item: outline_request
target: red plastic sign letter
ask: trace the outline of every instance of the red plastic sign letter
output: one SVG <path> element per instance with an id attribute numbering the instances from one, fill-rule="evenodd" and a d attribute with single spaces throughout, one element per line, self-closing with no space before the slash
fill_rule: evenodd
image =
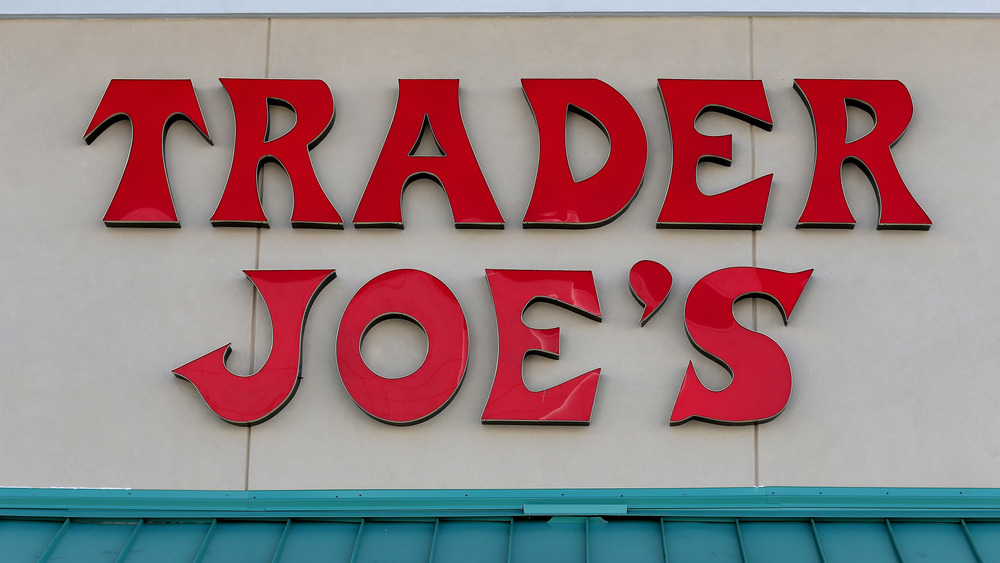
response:
<path id="1" fill-rule="evenodd" d="M 107 226 L 180 227 L 172 201 L 165 167 L 163 147 L 168 129 L 174 121 L 183 120 L 190 122 L 208 142 L 212 144 L 191 80 L 127 80 L 115 79 L 110 82 L 84 137 L 87 144 L 91 144 L 100 134 L 117 121 L 128 119 L 132 127 L 132 142 L 125 169 L 117 190 L 103 219 Z"/>
<path id="2" fill-rule="evenodd" d="M 805 208 L 798 221 L 798 227 L 840 227 L 853 228 L 856 222 L 848 207 L 841 179 L 841 168 L 846 161 L 856 164 L 867 174 L 874 187 L 879 205 L 878 229 L 904 229 L 927 230 L 931 225 L 930 219 L 917 203 L 904 184 L 897 169 L 890 150 L 902 136 L 912 116 L 912 101 L 906 88 L 901 82 L 893 80 L 839 80 L 797 79 L 793 85 L 808 107 L 813 120 L 816 146 L 816 163 L 811 187 Z M 852 142 L 847 142 L 847 118 L 846 109 L 848 105 L 864 110 L 874 119 L 876 125 L 868 134 Z"/>
<path id="3" fill-rule="evenodd" d="M 503 228 L 504 221 L 478 164 L 462 120 L 459 105 L 459 80 L 399 80 L 399 92 L 396 110 L 384 144 L 353 220 L 356 227 L 403 227 L 401 205 L 402 192 L 408 184 L 417 179 L 427 178 L 436 180 L 447 193 L 456 227 L 474 227 Z M 429 128 L 442 154 L 430 156 L 415 155 L 425 127 Z"/>
<path id="4" fill-rule="evenodd" d="M 768 131 L 772 128 L 771 116 L 762 83 L 758 80 L 674 80 L 660 79 L 658 83 L 667 116 L 672 141 L 673 153 L 671 172 L 667 193 L 657 221 L 657 227 L 705 227 L 761 229 L 764 219 L 772 175 L 761 177 L 720 194 L 706 196 L 697 186 L 697 170 L 699 162 L 706 161 L 729 166 L 732 158 L 732 135 L 706 136 L 696 130 L 695 121 L 705 112 L 720 112 Z"/>
<path id="5" fill-rule="evenodd" d="M 535 354 L 557 359 L 559 347 L 559 329 L 533 329 L 523 325 L 522 314 L 534 302 L 545 301 L 558 305 L 600 322 L 601 314 L 592 271 L 550 271 L 486 270 L 487 277 L 496 312 L 499 342 L 497 369 L 489 398 L 482 416 L 482 423 L 542 423 L 589 424 L 600 373 L 599 368 L 543 391 L 533 392 L 525 387 L 521 367 L 526 354 Z"/>
<path id="6" fill-rule="evenodd" d="M 220 79 L 232 101 L 236 124 L 236 135 L 233 160 L 229 177 L 222 198 L 211 220 L 214 226 L 267 226 L 268 222 L 261 204 L 258 182 L 259 169 L 267 162 L 278 162 L 287 173 L 293 192 L 293 207 L 291 221 L 292 227 L 313 227 L 342 228 L 342 219 L 328 199 L 318 181 L 308 153 L 326 136 L 333 124 L 334 106 L 332 94 L 328 86 L 321 80 L 248 79 Z M 292 129 L 280 137 L 268 141 L 269 119 L 267 110 L 269 102 L 278 104 L 295 111 L 296 121 Z"/>
<path id="7" fill-rule="evenodd" d="M 340 373 L 348 393 L 367 414 L 381 421 L 392 424 L 414 424 L 432 417 L 450 402 L 463 380 L 468 361 L 469 340 L 467 324 L 461 306 L 451 291 L 434 276 L 418 270 L 394 270 L 380 275 L 368 282 L 351 300 L 342 319 L 337 339 L 337 356 Z M 383 378 L 368 368 L 361 356 L 361 342 L 367 332 L 379 322 L 389 318 L 405 318 L 416 322 L 426 333 L 428 344 L 427 355 L 422 364 L 413 374 L 397 379 Z"/>
<path id="8" fill-rule="evenodd" d="M 225 361 L 231 350 L 229 344 L 174 370 L 174 374 L 193 383 L 210 408 L 227 422 L 240 425 L 251 425 L 263 422 L 277 414 L 292 397 L 297 387 L 301 371 L 301 340 L 308 310 L 319 291 L 335 277 L 335 270 L 244 270 L 245 274 L 257 288 L 270 313 L 273 330 L 272 347 L 267 360 L 258 372 L 250 376 L 235 375 L 226 368 Z"/>
<path id="9" fill-rule="evenodd" d="M 672 426 L 693 418 L 730 424 L 744 424 L 767 421 L 777 416 L 787 403 L 791 389 L 791 371 L 786 357 L 779 345 L 765 335 L 743 328 L 733 317 L 733 302 L 745 297 L 758 296 L 771 300 L 780 310 L 786 323 L 813 270 L 791 273 L 750 267 L 736 267 L 716 271 L 699 280 L 689 293 L 685 306 L 685 324 L 689 338 L 702 353 L 724 366 L 733 376 L 733 381 L 722 391 L 713 391 L 703 387 L 690 361 L 670 419 Z"/>
<path id="10" fill-rule="evenodd" d="M 523 222 L 524 227 L 562 227 L 567 228 L 598 227 L 612 221 L 625 211 L 642 185 L 647 156 L 647 140 L 641 121 L 631 105 L 617 90 L 597 79 L 522 79 L 522 86 L 536 120 L 539 134 L 539 163 L 533 192 Z M 578 182 L 574 181 L 567 157 L 566 136 L 567 111 L 574 111 L 591 120 L 603 130 L 610 143 L 610 154 L 602 169 L 590 177 Z"/>

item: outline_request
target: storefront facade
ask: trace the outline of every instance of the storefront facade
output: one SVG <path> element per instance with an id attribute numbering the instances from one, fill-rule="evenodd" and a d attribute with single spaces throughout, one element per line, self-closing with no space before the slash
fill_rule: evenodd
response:
<path id="1" fill-rule="evenodd" d="M 779 560 L 770 547 L 804 541 L 814 552 L 778 550 L 792 560 L 849 560 L 849 547 L 880 545 L 904 561 L 931 552 L 955 561 L 1000 558 L 997 389 L 993 375 L 997 331 L 994 158 L 999 120 L 994 53 L 1000 52 L 1000 20 L 991 15 L 561 14 L 432 14 L 10 18 L 0 21 L 4 237 L 0 467 L 0 541 L 27 559 L 77 560 L 65 538 L 109 532 L 122 561 L 174 521 L 194 538 L 179 559 L 244 560 L 245 537 L 268 538 L 269 560 L 279 560 L 293 533 L 350 543 L 345 560 L 462 560 L 462 550 L 508 538 L 502 560 L 601 560 L 605 530 L 623 530 L 610 545 L 660 545 L 646 560 L 684 560 L 685 541 L 722 549 L 733 560 Z M 229 342 L 231 373 L 266 377 L 271 354 L 301 360 L 290 368 L 302 378 L 262 412 L 241 419 L 210 408 L 197 377 L 180 368 Z M 256 270 L 336 270 L 303 294 L 312 303 L 302 327 L 271 327 L 275 315 L 301 320 L 306 306 L 262 298 L 251 281 Z M 735 283 L 733 305 L 734 322 L 774 339 L 704 324 L 699 290 Z M 554 295 L 573 310 L 539 302 L 524 310 L 523 322 L 534 329 L 559 327 L 558 342 L 536 355 L 503 314 Z M 409 392 L 420 405 L 403 413 L 387 388 L 438 357 L 439 349 L 458 375 L 430 374 Z M 226 216 L 225 198 L 248 202 L 226 184 L 271 157 L 258 171 L 264 225 L 251 209 Z M 646 323 L 629 274 L 641 260 L 657 262 L 644 281 L 670 290 Z M 351 316 L 374 281 L 401 269 L 441 286 L 383 284 L 369 309 Z M 841 196 L 812 183 L 820 160 L 843 159 Z M 786 300 L 772 282 L 733 281 L 738 272 L 805 276 Z M 689 361 L 705 403 L 676 416 Z M 157 219 L 158 151 L 163 157 L 174 221 Z M 516 300 L 498 278 L 511 271 L 534 273 Z M 343 375 L 360 358 L 381 378 L 352 385 Z M 137 200 L 126 200 L 122 170 L 144 159 L 155 165 L 135 165 Z M 299 148 L 281 149 L 242 131 L 256 127 L 271 141 L 299 134 Z M 843 147 L 866 135 L 879 141 L 856 155 Z M 400 538 L 416 538 L 413 550 L 378 552 Z M 427 330 L 401 319 L 365 324 L 391 312 L 412 316 Z M 576 381 L 563 403 L 541 396 Z M 326 202 L 306 199 L 312 173 Z M 409 182 L 398 206 L 388 185 Z M 576 281 L 555 291 L 549 284 L 569 272 Z M 501 388 L 521 368 L 524 387 Z M 445 388 L 438 399 L 421 394 L 434 384 Z M 224 529 L 234 543 L 210 546 Z M 460 313 L 443 313 L 449 292 Z M 774 375 L 790 368 L 790 390 Z M 400 304 L 428 305 L 418 313 L 399 310 Z M 158 130 L 174 111 L 187 116 Z M 825 144 L 839 125 L 844 141 Z M 189 98 L 160 95 L 175 86 Z M 252 534 L 227 526 L 262 525 Z M 891 192 L 894 171 L 905 188 Z"/>

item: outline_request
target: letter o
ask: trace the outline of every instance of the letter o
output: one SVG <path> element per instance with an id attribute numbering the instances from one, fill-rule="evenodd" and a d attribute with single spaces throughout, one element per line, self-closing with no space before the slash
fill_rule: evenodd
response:
<path id="1" fill-rule="evenodd" d="M 433 416 L 449 403 L 462 383 L 468 363 L 469 351 L 468 327 L 463 311 L 457 299 L 447 286 L 434 276 L 420 270 L 402 269 L 384 273 L 372 279 L 358 291 L 347 306 L 340 325 L 337 340 L 337 361 L 341 377 L 348 392 L 359 407 L 372 417 L 390 424 L 405 425 L 418 423 Z M 410 375 L 397 379 L 384 378 L 372 371 L 365 363 L 361 355 L 361 343 L 367 332 L 379 322 L 389 318 L 405 318 L 418 324 L 427 336 L 427 354 L 419 368 Z"/>

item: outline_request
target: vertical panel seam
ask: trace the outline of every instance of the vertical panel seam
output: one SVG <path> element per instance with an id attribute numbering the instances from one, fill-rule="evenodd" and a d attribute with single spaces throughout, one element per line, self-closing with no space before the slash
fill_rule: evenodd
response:
<path id="1" fill-rule="evenodd" d="M 753 487 L 760 487 L 759 428 L 759 422 L 754 422 L 753 429 Z M 748 58 L 749 78 L 754 80 L 754 53 L 753 16 L 748 18 Z M 751 168 L 751 178 L 756 178 L 756 158 L 755 127 L 750 124 Z M 751 263 L 753 267 L 757 267 L 757 247 L 758 239 L 757 230 L 751 230 Z M 757 309 L 758 299 L 754 297 L 751 301 L 751 308 L 752 327 L 755 332 L 758 327 L 758 313 Z"/>
<path id="2" fill-rule="evenodd" d="M 735 524 L 736 532 L 740 550 L 741 556 L 743 563 L 748 563 L 748 559 L 745 548 L 744 541 L 742 535 L 739 518 L 735 518 Z"/>
<path id="3" fill-rule="evenodd" d="M 200 548 L 193 561 L 193 563 L 200 563 L 204 557 L 207 551 L 207 548 L 215 531 L 217 524 L 217 519 L 213 519 Z"/>
<path id="4" fill-rule="evenodd" d="M 514 519 L 512 516 L 510 519 L 510 524 L 508 542 L 508 546 L 507 563 L 512 563 L 512 551 L 514 532 Z"/>
<path id="5" fill-rule="evenodd" d="M 290 529 L 292 522 L 291 518 L 288 518 L 282 534 L 276 547 L 274 556 L 272 559 L 272 563 L 278 563 L 281 558 L 281 554 L 284 548 Z"/>
<path id="6" fill-rule="evenodd" d="M 754 59 L 754 37 L 753 16 L 748 17 L 748 61 L 749 77 L 751 81 L 755 78 Z M 751 178 L 756 178 L 756 154 L 755 131 L 756 127 L 752 125 L 748 125 L 750 132 L 751 158 L 750 164 L 751 168 Z M 751 229 L 751 237 L 752 265 L 757 267 L 757 229 Z M 753 314 L 754 330 L 756 330 L 757 317 L 756 314 L 756 300 L 754 300 L 754 309 Z"/>
<path id="7" fill-rule="evenodd" d="M 250 364 L 249 372 L 253 374 L 256 361 L 255 357 L 257 304 L 257 290 L 255 286 L 252 290 L 251 327 Z M 272 18 L 268 17 L 266 21 L 266 29 L 264 63 L 264 79 L 269 78 L 271 39 L 271 30 Z M 249 482 L 252 430 L 252 426 L 247 426 L 247 438 L 245 468 L 244 490 L 249 491 Z M 254 269 L 260 269 L 261 227 L 256 227 L 255 236 Z"/>
<path id="8" fill-rule="evenodd" d="M 821 563 L 826 563 L 827 559 L 824 551 L 822 545 L 816 524 L 814 518 L 810 518 L 809 522 L 812 530 L 814 541 L 815 541 L 820 558 Z"/>
<path id="9" fill-rule="evenodd" d="M 666 537 L 665 522 L 664 518 L 660 517 L 660 529 L 662 545 L 664 561 L 664 563 L 669 563 L 668 557 L 667 541 Z"/>
<path id="10" fill-rule="evenodd" d="M 885 519 L 885 524 L 889 534 L 890 538 L 898 559 L 901 563 L 905 563 L 901 550 L 896 538 L 889 519 Z"/>
<path id="11" fill-rule="evenodd" d="M 350 561 L 350 563 L 356 563 L 358 559 L 359 552 L 363 534 L 365 526 L 365 519 L 361 517 L 361 519 L 355 544 Z"/>
<path id="12" fill-rule="evenodd" d="M 249 373 L 254 373 L 255 359 L 255 353 L 257 305 L 257 290 L 254 285 L 251 290 L 251 315 L 250 338 L 250 366 Z M 249 480 L 252 428 L 252 425 L 247 425 L 244 477 L 244 490 L 249 492 Z M 259 246 L 260 236 L 258 227 L 256 236 L 257 244 L 257 248 L 255 262 L 255 269 L 259 268 Z"/>
<path id="13" fill-rule="evenodd" d="M 63 524 L 54 536 L 45 550 L 40 556 L 37 563 L 43 563 L 48 560 L 57 547 L 63 536 L 64 536 L 70 525 L 70 518 L 66 518 Z"/>
<path id="14" fill-rule="evenodd" d="M 271 34 L 272 18 L 268 17 L 266 20 L 266 32 L 265 55 L 264 77 L 269 79 L 269 69 L 271 45 Z"/>
<path id="15" fill-rule="evenodd" d="M 435 524 L 433 532 L 432 539 L 428 556 L 428 563 L 433 563 L 436 548 L 436 544 L 438 536 L 440 523 L 440 518 L 435 518 Z"/>
<path id="16" fill-rule="evenodd" d="M 972 549 L 979 563 L 985 563 L 985 559 L 982 555 L 969 528 L 968 528 L 965 520 L 963 517 L 960 521 L 961 526 Z"/>
<path id="17" fill-rule="evenodd" d="M 123 563 L 125 560 L 144 524 L 144 520 L 140 519 L 133 530 L 133 531 L 126 543 L 122 548 L 118 557 L 115 563 Z"/>

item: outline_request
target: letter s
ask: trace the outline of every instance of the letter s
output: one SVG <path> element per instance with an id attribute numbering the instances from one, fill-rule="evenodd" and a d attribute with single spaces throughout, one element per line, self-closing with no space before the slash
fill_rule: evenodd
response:
<path id="1" fill-rule="evenodd" d="M 754 296 L 764 297 L 778 306 L 786 323 L 813 270 L 793 273 L 750 267 L 734 267 L 716 271 L 707 275 L 696 283 L 689 294 L 685 306 L 685 325 L 690 340 L 702 353 L 724 366 L 733 376 L 733 381 L 722 391 L 712 391 L 703 386 L 690 361 L 670 419 L 670 425 L 677 425 L 693 418 L 725 424 L 747 424 L 771 420 L 781 412 L 787 403 L 791 389 L 791 371 L 786 357 L 780 346 L 768 337 L 740 326 L 733 317 L 732 308 L 736 300 Z"/>

